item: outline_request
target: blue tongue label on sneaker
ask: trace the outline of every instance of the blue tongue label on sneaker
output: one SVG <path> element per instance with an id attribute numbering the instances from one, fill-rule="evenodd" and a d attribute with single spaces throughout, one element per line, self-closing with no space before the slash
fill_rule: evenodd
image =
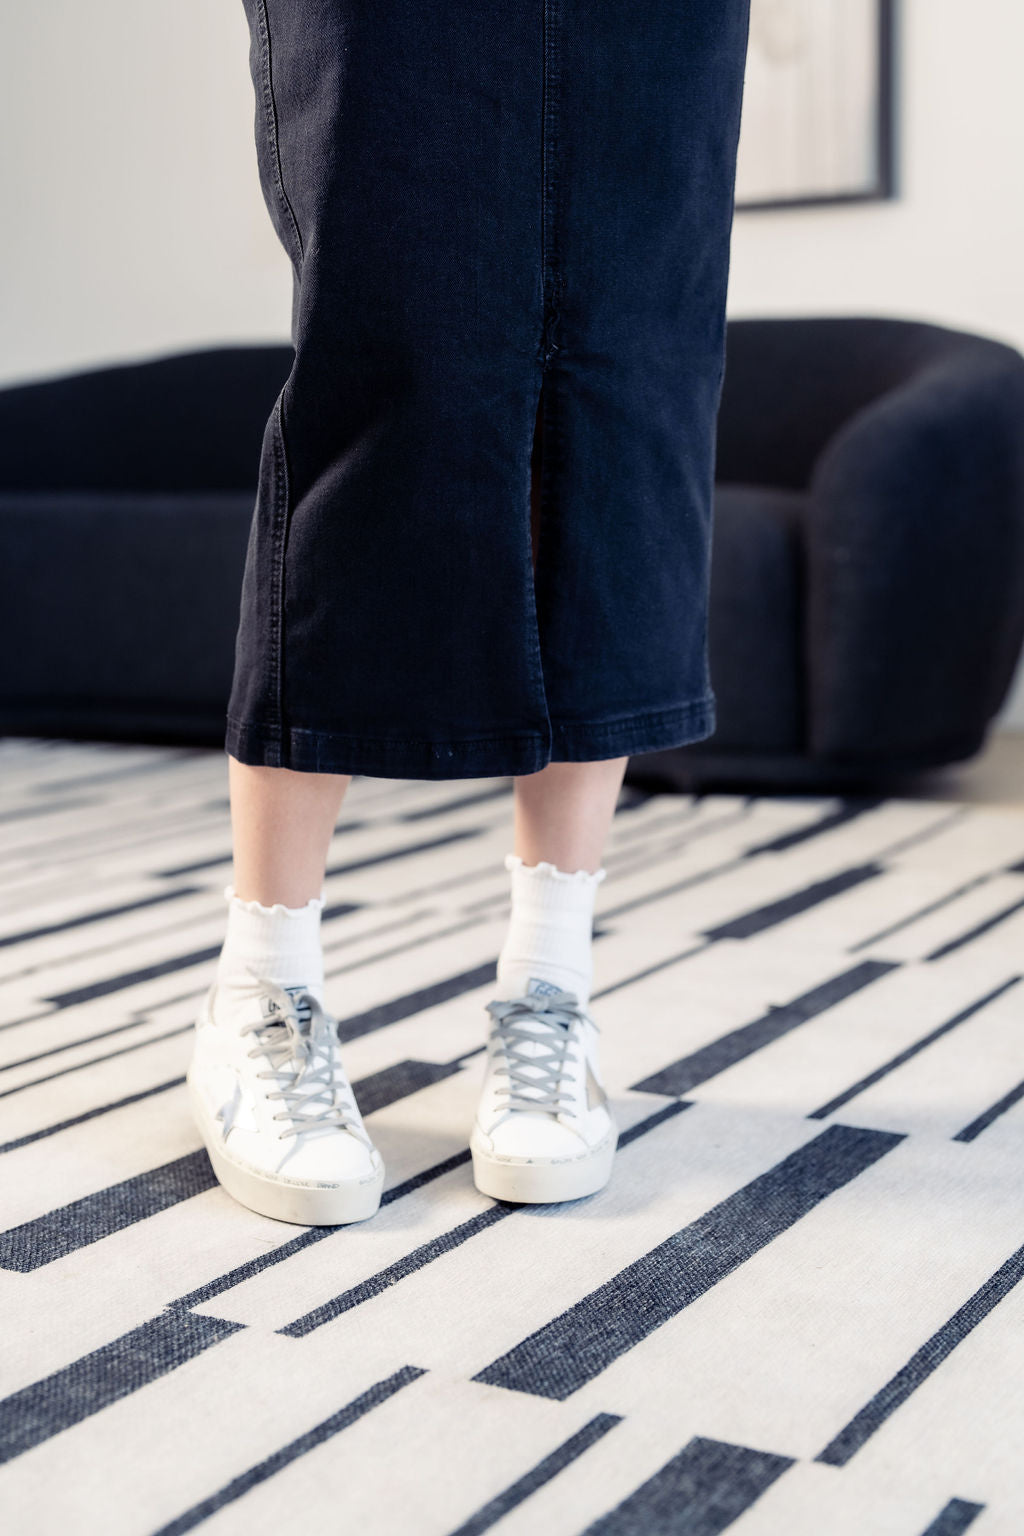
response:
<path id="1" fill-rule="evenodd" d="M 528 983 L 526 995 L 549 996 L 561 993 L 564 989 L 546 979 L 531 977 Z M 560 1025 L 568 1033 L 570 1026 L 568 1019 L 560 1019 L 556 1017 L 554 1021 Z"/>
<path id="2" fill-rule="evenodd" d="M 531 977 L 527 987 L 527 995 L 554 995 L 563 989 L 551 982 L 541 978 Z"/>

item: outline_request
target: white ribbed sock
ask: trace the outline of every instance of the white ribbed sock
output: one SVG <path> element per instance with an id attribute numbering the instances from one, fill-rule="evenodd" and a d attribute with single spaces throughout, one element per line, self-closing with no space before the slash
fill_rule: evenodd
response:
<path id="1" fill-rule="evenodd" d="M 546 860 L 527 866 L 518 855 L 510 853 L 504 859 L 505 868 L 511 872 L 512 906 L 509 929 L 498 959 L 496 997 L 507 998 L 527 993 L 531 979 L 575 992 L 582 1007 L 587 1007 L 592 983 L 592 926 L 597 885 L 606 877 L 606 870 L 565 872 Z"/>
<path id="2" fill-rule="evenodd" d="M 320 937 L 320 920 L 325 898 L 313 898 L 302 908 L 291 908 L 279 903 L 267 907 L 255 900 L 243 901 L 229 884 L 223 891 L 228 904 L 227 930 L 216 971 L 217 990 L 215 1003 L 217 1020 L 227 1022 L 247 1005 L 251 1011 L 253 978 L 248 967 L 281 986 L 302 986 L 308 988 L 321 1004 L 324 1000 L 324 965 Z"/>

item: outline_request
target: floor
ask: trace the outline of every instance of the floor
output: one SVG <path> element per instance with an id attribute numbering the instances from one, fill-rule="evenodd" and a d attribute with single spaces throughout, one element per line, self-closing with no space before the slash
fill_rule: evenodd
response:
<path id="1" fill-rule="evenodd" d="M 506 919 L 511 781 L 355 780 L 331 848 L 324 927 L 330 1005 L 339 1018 L 346 1064 L 389 1171 L 384 1206 L 372 1221 L 343 1229 L 297 1229 L 249 1214 L 217 1188 L 189 1117 L 182 1086 L 192 1020 L 219 948 L 230 850 L 224 757 L 218 752 L 0 740 L 0 1528 L 20 1536 L 360 1531 L 360 1536 L 583 1536 L 864 1536 L 1020 1536 L 1024 1515 L 1024 829 L 1018 743 L 913 797 L 621 795 L 597 897 L 594 1010 L 621 1136 L 612 1183 L 593 1199 L 537 1209 L 495 1203 L 474 1191 L 466 1154 L 490 985 Z"/>
<path id="2" fill-rule="evenodd" d="M 1024 807 L 1024 731 L 992 731 L 981 753 L 964 763 L 951 765 L 922 776 L 914 785 L 912 798 L 937 798 L 983 804 L 997 804 Z"/>

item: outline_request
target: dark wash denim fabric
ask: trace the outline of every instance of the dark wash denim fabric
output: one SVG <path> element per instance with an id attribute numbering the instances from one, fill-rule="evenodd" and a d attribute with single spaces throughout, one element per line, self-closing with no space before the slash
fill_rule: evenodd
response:
<path id="1" fill-rule="evenodd" d="M 724 370 L 726 286 L 750 0 L 243 0 L 250 25 L 258 165 L 271 218 L 294 267 L 293 367 L 267 423 L 243 587 L 225 748 L 243 762 L 303 770 L 433 779 L 533 773 L 550 761 L 618 758 L 705 738 L 716 722 L 706 647 L 715 433 Z M 538 563 L 532 568 L 530 483 L 536 430 L 541 462 Z"/>

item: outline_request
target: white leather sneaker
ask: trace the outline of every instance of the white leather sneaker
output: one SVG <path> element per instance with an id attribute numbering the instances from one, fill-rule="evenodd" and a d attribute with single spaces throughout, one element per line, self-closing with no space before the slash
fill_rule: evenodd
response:
<path id="1" fill-rule="evenodd" d="M 216 981 L 210 988 L 196 1023 L 193 1057 L 186 1076 L 193 1112 L 219 1182 L 237 1201 L 262 1215 L 305 1226 L 343 1224 L 368 1218 L 379 1208 L 385 1166 L 366 1131 L 340 1059 L 336 1021 L 310 992 L 300 987 L 284 987 L 253 975 L 252 1018 L 242 1023 L 215 1023 Z"/>
<path id="2" fill-rule="evenodd" d="M 596 1192 L 609 1181 L 618 1135 L 597 1066 L 597 1025 L 574 994 L 531 976 L 525 995 L 485 1004 L 494 1021 L 488 1038 L 484 1082 L 470 1140 L 475 1186 L 491 1198 L 530 1203 L 548 1203 L 579 1198 Z"/>

